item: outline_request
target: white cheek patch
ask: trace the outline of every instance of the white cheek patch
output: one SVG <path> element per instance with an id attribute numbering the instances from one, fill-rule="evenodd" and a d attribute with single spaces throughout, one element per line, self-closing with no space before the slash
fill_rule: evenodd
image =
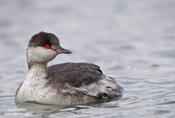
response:
<path id="1" fill-rule="evenodd" d="M 42 47 L 31 47 L 33 48 L 29 48 L 27 49 L 27 53 L 28 61 L 31 62 L 47 62 L 51 60 L 56 56 L 56 52 L 55 52 L 52 50 L 46 49 Z"/>

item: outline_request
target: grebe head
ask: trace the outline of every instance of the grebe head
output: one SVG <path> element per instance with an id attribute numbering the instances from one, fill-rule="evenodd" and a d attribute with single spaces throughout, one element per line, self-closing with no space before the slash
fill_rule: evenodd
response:
<path id="1" fill-rule="evenodd" d="M 40 32 L 32 36 L 31 41 L 30 39 L 29 44 L 27 50 L 27 57 L 28 63 L 46 63 L 50 61 L 55 58 L 58 54 L 69 54 L 72 52 L 68 50 L 61 47 L 60 44 L 59 40 L 56 35 L 55 35 L 51 33 L 44 32 Z"/>

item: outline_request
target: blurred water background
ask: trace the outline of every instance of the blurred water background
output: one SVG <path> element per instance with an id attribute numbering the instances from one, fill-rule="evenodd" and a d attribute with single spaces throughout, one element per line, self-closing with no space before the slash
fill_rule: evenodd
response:
<path id="1" fill-rule="evenodd" d="M 56 118 L 60 117 L 71 118 L 175 118 L 175 0 L 49 0 L 0 0 L 0 60 L 1 64 L 0 71 L 0 118 L 29 118 L 33 117 Z M 61 44 L 65 47 L 73 51 L 73 55 L 62 55 L 56 58 L 51 64 L 67 62 L 92 62 L 98 64 L 106 74 L 116 77 L 119 84 L 125 89 L 123 98 L 117 101 L 93 105 L 80 105 L 67 108 L 59 108 L 55 106 L 29 105 L 22 107 L 15 106 L 14 95 L 16 90 L 25 77 L 27 67 L 25 53 L 28 41 L 34 33 L 41 31 L 45 31 L 55 33 L 60 39 Z"/>

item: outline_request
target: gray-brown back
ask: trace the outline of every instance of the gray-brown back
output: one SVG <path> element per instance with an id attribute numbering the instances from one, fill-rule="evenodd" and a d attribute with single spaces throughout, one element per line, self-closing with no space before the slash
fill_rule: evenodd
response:
<path id="1" fill-rule="evenodd" d="M 94 64 L 88 63 L 62 63 L 64 64 L 59 64 L 48 67 L 48 75 L 50 79 L 47 84 L 53 86 L 55 88 L 61 89 L 65 87 L 65 84 L 67 84 L 73 87 L 79 87 L 83 85 L 87 85 L 100 80 L 101 79 L 102 72 L 98 66 Z"/>

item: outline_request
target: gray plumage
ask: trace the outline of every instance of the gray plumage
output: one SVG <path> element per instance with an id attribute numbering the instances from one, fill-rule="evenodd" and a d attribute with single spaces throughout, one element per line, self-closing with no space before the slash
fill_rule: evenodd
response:
<path id="1" fill-rule="evenodd" d="M 102 72 L 98 66 L 94 64 L 86 63 L 66 63 L 62 64 L 55 65 L 48 67 L 48 74 L 51 79 L 49 80 L 47 84 L 50 85 L 51 85 L 57 88 L 63 88 L 65 84 L 66 83 L 74 87 L 79 87 L 83 85 L 87 85 L 97 81 L 101 79 Z"/>
<path id="2" fill-rule="evenodd" d="M 48 77 L 49 79 L 46 85 L 48 86 L 52 86 L 53 88 L 57 90 L 58 94 L 61 90 L 67 89 L 67 85 L 71 87 L 77 88 L 90 85 L 96 83 L 97 83 L 101 80 L 105 79 L 103 74 L 99 66 L 96 65 L 91 63 L 65 63 L 63 64 L 59 64 L 48 67 Z M 105 88 L 110 90 L 110 93 L 108 93 L 104 91 L 97 93 L 99 94 L 93 95 L 93 96 L 99 99 L 112 99 L 117 97 L 117 98 L 121 97 L 122 93 L 122 87 L 118 86 L 118 88 L 113 89 L 110 85 Z M 114 84 L 116 84 L 115 79 L 111 77 L 105 77 L 108 78 Z M 90 96 L 91 94 L 88 93 L 84 91 L 78 91 Z M 112 91 L 114 92 L 111 92 Z"/>

